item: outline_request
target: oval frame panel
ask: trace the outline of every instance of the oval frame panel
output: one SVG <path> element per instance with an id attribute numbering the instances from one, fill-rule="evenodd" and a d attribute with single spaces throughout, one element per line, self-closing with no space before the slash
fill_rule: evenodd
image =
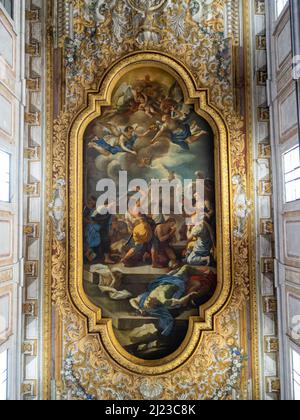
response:
<path id="1" fill-rule="evenodd" d="M 68 291 L 77 311 L 87 319 L 87 334 L 97 334 L 106 352 L 114 362 L 125 369 L 134 373 L 145 375 L 161 375 L 175 370 L 187 362 L 196 351 L 205 332 L 213 331 L 215 326 L 214 319 L 228 304 L 232 291 L 233 266 L 232 253 L 232 197 L 230 177 L 231 172 L 230 157 L 230 142 L 229 131 L 222 115 L 210 102 L 208 89 L 202 88 L 197 88 L 195 80 L 188 69 L 179 61 L 167 55 L 155 52 L 130 54 L 113 65 L 101 80 L 98 90 L 87 92 L 85 106 L 75 117 L 70 129 L 68 139 L 68 164 L 67 211 L 69 215 L 67 222 L 68 235 L 67 240 L 68 255 L 67 260 Z M 195 111 L 209 123 L 214 133 L 215 144 L 214 148 L 215 154 L 217 229 L 217 261 L 218 284 L 214 296 L 206 303 L 200 307 L 199 316 L 190 318 L 188 331 L 185 339 L 177 351 L 161 360 L 142 360 L 126 352 L 117 340 L 113 330 L 112 320 L 103 318 L 101 310 L 90 301 L 83 288 L 83 234 L 82 230 L 83 220 L 82 214 L 83 192 L 83 143 L 85 130 L 94 119 L 100 116 L 102 108 L 111 105 L 112 94 L 120 79 L 129 71 L 148 66 L 160 68 L 171 74 L 178 82 L 183 90 L 186 102 L 195 106 Z"/>

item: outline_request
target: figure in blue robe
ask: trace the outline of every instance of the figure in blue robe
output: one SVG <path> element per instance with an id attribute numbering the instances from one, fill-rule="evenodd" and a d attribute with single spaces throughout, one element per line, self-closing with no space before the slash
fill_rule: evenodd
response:
<path id="1" fill-rule="evenodd" d="M 96 200 L 95 198 L 90 198 L 89 201 L 89 205 L 85 208 L 83 212 L 83 216 L 85 221 L 85 225 L 84 234 L 86 243 L 88 248 L 92 250 L 94 250 L 99 247 L 101 243 L 100 226 L 93 222 L 92 215 L 95 210 Z"/>
<path id="2" fill-rule="evenodd" d="M 123 131 L 119 128 L 107 123 L 107 126 L 103 130 L 102 138 L 96 138 L 89 143 L 88 147 L 96 150 L 102 154 L 106 155 L 116 155 L 120 153 L 127 153 L 135 155 L 138 153 L 134 150 L 136 142 L 139 138 L 146 137 L 155 128 L 151 127 L 143 133 L 135 131 L 138 129 L 138 125 L 130 126 L 126 127 Z"/>
<path id="3" fill-rule="evenodd" d="M 196 240 L 193 249 L 187 253 L 186 260 L 187 264 L 198 266 L 204 266 L 209 265 L 210 261 L 211 252 L 214 246 L 213 235 L 212 231 L 207 222 L 203 222 L 198 226 L 194 227 L 192 231 L 192 236 L 194 236 Z"/>
<path id="4" fill-rule="evenodd" d="M 139 297 L 139 309 L 147 314 L 147 315 L 159 318 L 159 328 L 163 336 L 170 336 L 174 325 L 174 319 L 170 311 L 170 308 L 175 309 L 179 307 L 170 305 L 172 299 L 180 299 L 185 296 L 186 291 L 185 280 L 184 276 L 179 276 L 165 275 L 160 277 L 151 283 L 148 288 L 148 291 L 143 294 Z"/>
<path id="5" fill-rule="evenodd" d="M 190 150 L 189 144 L 187 143 L 187 139 L 189 139 L 192 135 L 191 130 L 189 124 L 184 123 L 186 124 L 182 124 L 182 127 L 178 130 L 174 132 L 171 132 L 171 142 L 181 147 L 183 150 L 188 151 Z"/>
<path id="6" fill-rule="evenodd" d="M 128 150 L 124 150 L 120 144 L 116 144 L 116 143 L 111 144 L 107 141 L 104 139 L 100 139 L 95 141 L 95 144 L 99 146 L 106 151 L 113 155 L 115 155 L 126 151 Z M 134 150 L 134 146 L 138 138 L 137 134 L 133 134 L 129 139 L 124 142 L 126 149 L 127 149 L 133 152 Z"/>
<path id="7" fill-rule="evenodd" d="M 200 140 L 203 135 L 207 135 L 207 131 L 206 131 L 199 127 L 197 132 L 192 133 L 191 126 L 187 119 L 183 120 L 169 115 L 163 115 L 162 120 L 163 125 L 159 125 L 159 130 L 153 139 L 152 138 L 151 144 L 155 144 L 167 135 L 169 136 L 170 142 L 180 147 L 184 151 L 190 151 L 190 145 L 196 141 Z"/>

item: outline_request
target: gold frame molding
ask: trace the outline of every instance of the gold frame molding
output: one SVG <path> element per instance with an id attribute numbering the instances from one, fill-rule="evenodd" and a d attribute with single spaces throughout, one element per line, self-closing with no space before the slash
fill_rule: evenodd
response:
<path id="1" fill-rule="evenodd" d="M 232 233 L 232 195 L 230 177 L 231 172 L 230 157 L 230 142 L 229 131 L 222 115 L 210 102 L 208 89 L 198 89 L 191 73 L 182 63 L 164 53 L 150 52 L 144 53 L 133 53 L 115 63 L 106 73 L 100 83 L 98 91 L 88 91 L 85 108 L 78 113 L 71 126 L 68 139 L 68 166 L 66 175 L 67 185 L 67 212 L 70 216 L 67 222 L 67 267 L 68 291 L 77 311 L 87 319 L 87 334 L 98 334 L 104 349 L 113 361 L 130 372 L 145 375 L 159 375 L 174 371 L 186 363 L 199 347 L 204 331 L 213 331 L 215 327 L 214 319 L 226 306 L 230 299 L 232 288 L 232 275 L 233 271 L 232 246 L 233 242 Z M 115 336 L 112 325 L 112 320 L 103 318 L 100 309 L 91 303 L 83 289 L 83 238 L 82 227 L 83 177 L 83 146 L 84 134 L 87 127 L 93 120 L 101 115 L 101 108 L 110 105 L 113 92 L 120 79 L 128 72 L 143 67 L 154 67 L 163 69 L 174 77 L 180 84 L 187 102 L 194 105 L 197 113 L 207 120 L 213 131 L 215 139 L 216 197 L 218 223 L 217 230 L 218 284 L 215 294 L 211 300 L 201 307 L 199 317 L 192 317 L 189 322 L 188 334 L 180 347 L 175 353 L 160 360 L 152 361 L 142 360 L 131 355 L 122 348 Z"/>

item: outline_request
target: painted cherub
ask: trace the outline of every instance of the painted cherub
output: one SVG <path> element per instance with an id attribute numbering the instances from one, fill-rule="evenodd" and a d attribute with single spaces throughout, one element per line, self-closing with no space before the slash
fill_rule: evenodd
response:
<path id="1" fill-rule="evenodd" d="M 145 114 L 151 118 L 156 114 L 156 112 L 149 99 L 147 95 L 143 91 L 142 87 L 137 87 L 134 89 L 132 89 L 133 96 L 135 101 L 138 105 L 138 109 L 139 111 L 143 111 Z"/>
<path id="2" fill-rule="evenodd" d="M 207 131 L 200 129 L 197 125 L 189 126 L 191 125 L 169 115 L 164 115 L 162 118 L 162 124 L 159 130 L 151 142 L 151 144 L 155 144 L 159 141 L 163 134 L 168 134 L 171 142 L 179 146 L 184 150 L 187 151 L 190 149 L 189 145 L 200 139 L 204 135 L 208 134 Z"/>

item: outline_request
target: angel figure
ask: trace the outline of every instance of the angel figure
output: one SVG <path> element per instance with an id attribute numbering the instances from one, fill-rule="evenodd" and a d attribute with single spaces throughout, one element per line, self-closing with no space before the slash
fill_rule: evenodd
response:
<path id="1" fill-rule="evenodd" d="M 159 104 L 158 99 L 162 94 L 162 86 L 157 82 L 151 81 L 150 76 L 146 75 L 144 79 L 136 81 L 133 85 L 126 83 L 122 83 L 115 93 L 113 103 L 113 109 L 107 112 L 106 115 L 110 114 L 122 114 L 127 113 L 130 115 L 140 111 L 144 112 L 148 117 L 152 118 L 159 110 Z"/>
<path id="2" fill-rule="evenodd" d="M 138 87 L 134 89 L 132 87 L 132 91 L 135 102 L 136 103 L 138 107 L 138 111 L 142 111 L 148 116 L 151 118 L 156 114 L 156 112 L 150 101 L 148 97 L 143 91 L 142 87 Z"/>
<path id="3" fill-rule="evenodd" d="M 99 139 L 96 137 L 88 144 L 88 148 L 97 150 L 99 153 L 105 156 L 116 155 L 120 153 L 129 153 L 137 156 L 137 152 L 133 149 L 138 139 L 139 138 L 147 136 L 152 130 L 151 128 L 143 133 L 137 133 L 138 125 L 128 126 L 122 129 L 120 126 L 120 128 L 116 127 L 112 124 L 107 123 L 104 129 L 104 137 Z"/>
<path id="4" fill-rule="evenodd" d="M 171 142 L 177 145 L 186 151 L 190 150 L 189 145 L 200 139 L 204 135 L 208 134 L 207 131 L 201 129 L 194 123 L 191 127 L 189 123 L 180 120 L 169 115 L 163 115 L 162 120 L 163 124 L 159 126 L 159 130 L 151 142 L 151 144 L 155 144 L 159 141 L 163 134 L 167 134 L 169 137 Z"/>

